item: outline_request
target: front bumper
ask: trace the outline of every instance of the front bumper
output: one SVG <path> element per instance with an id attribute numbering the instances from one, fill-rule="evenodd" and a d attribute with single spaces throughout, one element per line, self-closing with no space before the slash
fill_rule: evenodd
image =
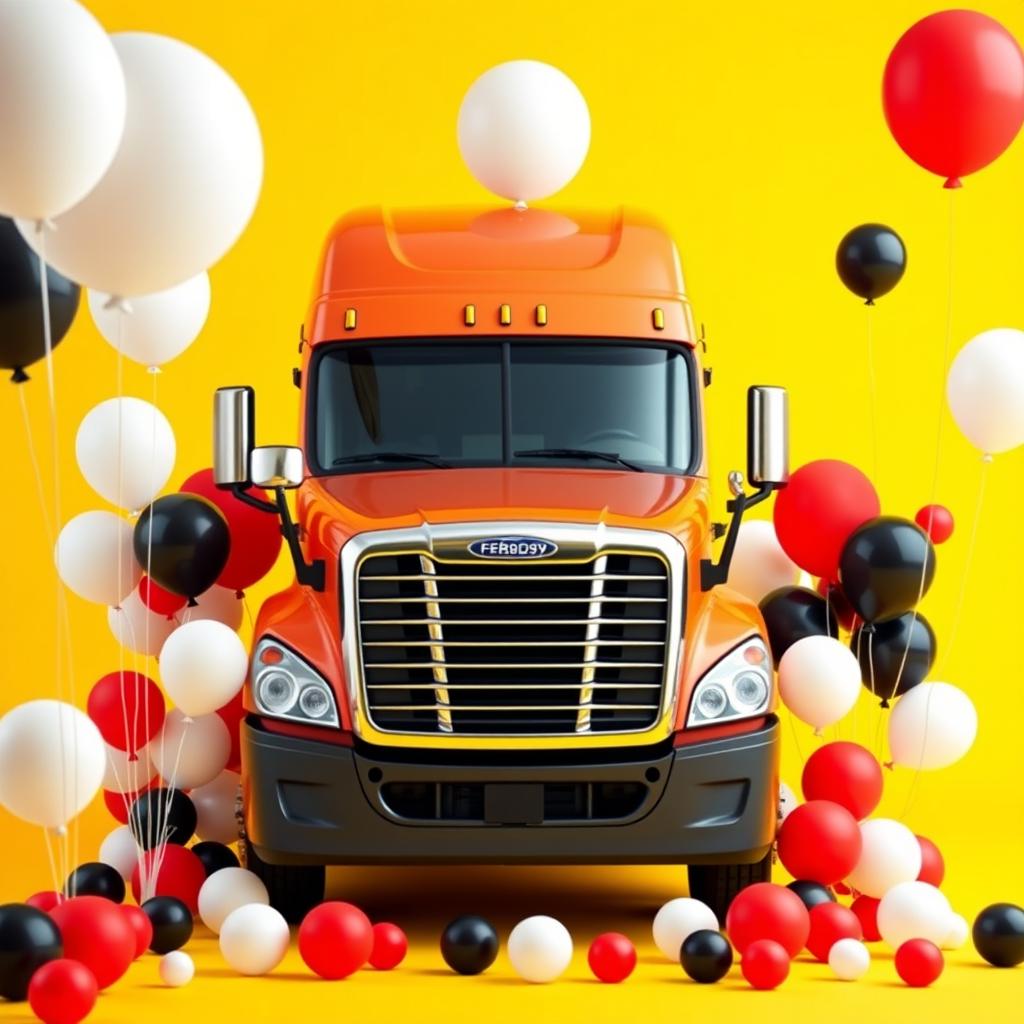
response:
<path id="1" fill-rule="evenodd" d="M 544 752 L 544 761 L 527 760 L 523 753 L 490 756 L 472 752 L 432 753 L 350 748 L 269 733 L 253 718 L 242 724 L 243 786 L 247 835 L 261 859 L 274 864 L 544 863 L 753 863 L 769 851 L 777 824 L 779 725 L 773 716 L 762 729 L 749 734 L 680 746 L 624 750 L 595 750 L 570 756 Z M 437 793 L 436 809 L 414 818 L 394 813 L 395 792 Z M 555 798 L 583 794 L 579 819 L 566 820 L 564 808 L 554 812 Z M 633 794 L 631 805 L 618 804 L 621 814 L 605 815 L 598 794 Z"/>

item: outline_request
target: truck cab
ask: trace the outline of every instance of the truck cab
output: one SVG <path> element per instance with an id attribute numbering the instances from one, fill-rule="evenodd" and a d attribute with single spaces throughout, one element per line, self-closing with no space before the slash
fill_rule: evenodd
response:
<path id="1" fill-rule="evenodd" d="M 674 863 L 689 865 L 690 892 L 722 913 L 741 886 L 769 878 L 777 818 L 779 731 L 771 656 L 758 607 L 725 585 L 740 517 L 787 479 L 785 391 L 752 387 L 748 404 L 748 491 L 740 473 L 730 476 L 732 522 L 716 562 L 703 397 L 706 376 L 676 247 L 654 219 L 621 209 L 604 214 L 511 210 L 362 210 L 342 217 L 327 237 L 300 343 L 301 445 L 256 447 L 252 389 L 222 387 L 215 398 L 215 480 L 281 520 L 297 572 L 293 584 L 264 602 L 256 621 L 242 732 L 243 851 L 279 909 L 293 922 L 322 899 L 328 865 L 452 863 Z M 256 485 L 272 491 L 273 503 L 252 495 Z M 285 492 L 295 490 L 293 520 Z"/>

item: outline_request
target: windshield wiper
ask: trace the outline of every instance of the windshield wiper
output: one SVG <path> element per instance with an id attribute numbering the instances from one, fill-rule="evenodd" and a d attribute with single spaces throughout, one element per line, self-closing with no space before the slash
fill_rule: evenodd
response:
<path id="1" fill-rule="evenodd" d="M 594 459 L 614 463 L 636 472 L 645 472 L 640 466 L 620 457 L 617 453 L 575 448 L 542 448 L 540 449 L 527 449 L 514 451 L 514 456 L 521 457 Z"/>
<path id="2" fill-rule="evenodd" d="M 339 457 L 334 459 L 332 465 L 336 466 L 348 464 L 380 462 L 423 462 L 439 468 L 452 468 L 450 463 L 436 455 L 422 453 L 386 451 L 382 452 L 368 453 Z"/>

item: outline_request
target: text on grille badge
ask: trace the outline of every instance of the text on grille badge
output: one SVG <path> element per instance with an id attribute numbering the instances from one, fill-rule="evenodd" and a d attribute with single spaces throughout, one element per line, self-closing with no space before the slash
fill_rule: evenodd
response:
<path id="1" fill-rule="evenodd" d="M 478 539 L 468 544 L 468 551 L 476 557 L 491 559 L 500 559 L 521 560 L 547 558 L 558 552 L 558 545 L 551 541 L 535 537 L 521 536 L 500 536 Z"/>

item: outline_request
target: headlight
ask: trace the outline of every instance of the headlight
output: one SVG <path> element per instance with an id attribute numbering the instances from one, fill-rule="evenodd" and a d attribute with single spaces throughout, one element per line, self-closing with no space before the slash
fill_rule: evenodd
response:
<path id="1" fill-rule="evenodd" d="M 766 712 L 771 696 L 771 660 L 763 641 L 756 637 L 752 637 L 742 643 L 713 666 L 698 683 L 693 693 L 687 726 L 697 726 L 755 717 Z"/>
<path id="2" fill-rule="evenodd" d="M 339 722 L 336 703 L 330 687 L 324 678 L 304 660 L 274 639 L 266 638 L 258 643 L 253 654 L 252 687 L 254 701 L 258 711 L 271 717 L 309 724 L 337 726 Z"/>

